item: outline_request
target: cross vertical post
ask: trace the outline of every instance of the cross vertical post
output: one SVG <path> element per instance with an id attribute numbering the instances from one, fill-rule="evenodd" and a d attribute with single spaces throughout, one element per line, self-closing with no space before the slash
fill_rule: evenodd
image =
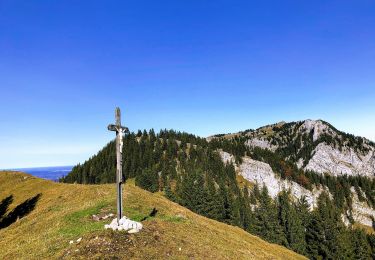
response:
<path id="1" fill-rule="evenodd" d="M 121 113 L 120 108 L 117 107 L 115 111 L 115 116 L 116 124 L 112 124 L 108 125 L 108 130 L 117 132 L 116 133 L 116 160 L 117 164 L 116 169 L 116 177 L 117 199 L 117 217 L 118 225 L 120 220 L 123 216 L 122 193 L 123 176 L 122 171 L 122 158 L 123 138 L 123 134 L 129 131 L 127 127 L 121 126 Z"/>

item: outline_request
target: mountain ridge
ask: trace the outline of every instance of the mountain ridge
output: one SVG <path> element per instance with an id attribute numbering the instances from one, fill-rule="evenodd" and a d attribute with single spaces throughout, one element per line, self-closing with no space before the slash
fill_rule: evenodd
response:
<path id="1" fill-rule="evenodd" d="M 210 141 L 216 138 L 243 138 L 247 146 L 252 147 L 258 147 L 280 153 L 284 159 L 289 160 L 305 170 L 311 170 L 320 173 L 330 173 L 334 175 L 361 175 L 373 178 L 375 175 L 375 143 L 366 138 L 352 135 L 338 130 L 330 124 L 322 120 L 307 120 L 287 123 L 281 122 L 261 127 L 255 130 L 246 130 L 231 134 L 221 134 L 208 137 L 207 140 Z"/>
<path id="2" fill-rule="evenodd" d="M 291 121 L 289 122 L 285 121 L 281 121 L 274 123 L 261 126 L 255 129 L 249 129 L 231 133 L 224 134 L 222 133 L 211 135 L 206 137 L 206 139 L 210 140 L 214 138 L 221 137 L 230 137 L 242 135 L 248 135 L 252 132 L 263 130 L 276 127 L 280 127 L 284 125 L 297 124 L 310 123 L 317 124 L 315 123 L 320 123 L 325 125 L 329 127 L 334 131 L 341 134 L 355 136 L 356 138 L 360 138 L 364 139 L 368 142 L 373 146 L 375 146 L 375 141 L 370 140 L 370 139 L 363 136 L 356 136 L 347 132 L 346 132 L 339 130 L 327 121 L 322 119 L 304 119 L 306 120 Z"/>

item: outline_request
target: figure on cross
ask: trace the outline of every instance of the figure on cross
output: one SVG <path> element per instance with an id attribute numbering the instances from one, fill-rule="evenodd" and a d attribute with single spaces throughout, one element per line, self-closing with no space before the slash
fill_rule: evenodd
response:
<path id="1" fill-rule="evenodd" d="M 117 221 L 119 222 L 122 217 L 123 217 L 122 194 L 123 175 L 122 174 L 122 156 L 123 140 L 123 136 L 124 134 L 129 132 L 129 129 L 127 127 L 121 126 L 121 112 L 119 107 L 117 107 L 115 111 L 115 114 L 116 124 L 112 124 L 108 125 L 108 130 L 117 132 L 116 133 L 116 153 L 117 167 L 116 174 L 117 196 Z"/>

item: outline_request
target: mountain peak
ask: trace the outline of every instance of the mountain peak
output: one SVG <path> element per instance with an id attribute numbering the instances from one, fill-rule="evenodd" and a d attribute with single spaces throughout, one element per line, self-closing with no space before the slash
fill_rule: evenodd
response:
<path id="1" fill-rule="evenodd" d="M 283 158 L 296 164 L 300 168 L 306 170 L 311 170 L 320 173 L 329 173 L 333 175 L 361 175 L 371 177 L 375 177 L 375 144 L 367 139 L 362 137 L 358 137 L 338 130 L 326 121 L 319 119 L 315 120 L 307 119 L 306 120 L 286 123 L 287 122 L 281 122 L 261 127 L 255 130 L 249 130 L 227 135 L 218 135 L 210 139 L 219 137 L 229 139 L 236 137 L 241 137 L 246 145 L 251 149 L 256 148 L 267 149 L 278 154 Z"/>
<path id="2" fill-rule="evenodd" d="M 317 141 L 322 134 L 327 134 L 333 136 L 334 136 L 336 131 L 331 126 L 331 125 L 326 122 L 322 120 L 314 120 L 308 119 L 304 121 L 302 121 L 301 127 L 300 125 L 299 130 L 308 134 L 313 133 L 313 141 Z"/>

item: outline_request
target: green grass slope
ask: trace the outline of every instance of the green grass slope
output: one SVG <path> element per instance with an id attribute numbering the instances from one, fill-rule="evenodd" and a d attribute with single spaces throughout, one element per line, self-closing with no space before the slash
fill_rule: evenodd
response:
<path id="1" fill-rule="evenodd" d="M 111 220 L 93 221 L 91 215 L 99 213 L 115 213 L 115 188 L 114 184 L 98 185 L 85 185 L 56 183 L 38 178 L 20 172 L 0 172 L 0 201 L 13 194 L 13 201 L 9 206 L 4 216 L 14 216 L 18 214 L 27 214 L 23 217 L 17 219 L 7 227 L 0 228 L 0 259 L 54 259 L 58 258 L 67 259 L 155 259 L 303 259 L 305 258 L 283 247 L 266 242 L 255 236 L 249 234 L 239 228 L 227 225 L 198 215 L 166 199 L 160 194 L 153 194 L 138 188 L 130 180 L 124 187 L 124 210 L 126 216 L 139 221 L 148 216 L 154 207 L 158 210 L 156 216 L 143 221 L 144 228 L 139 234 L 128 234 L 124 232 L 115 232 L 103 229 L 104 224 Z M 41 194 L 34 207 L 29 205 L 33 201 L 27 200 L 37 195 Z M 80 243 L 76 242 L 79 238 L 83 238 Z M 71 239 L 75 242 L 70 244 Z"/>

